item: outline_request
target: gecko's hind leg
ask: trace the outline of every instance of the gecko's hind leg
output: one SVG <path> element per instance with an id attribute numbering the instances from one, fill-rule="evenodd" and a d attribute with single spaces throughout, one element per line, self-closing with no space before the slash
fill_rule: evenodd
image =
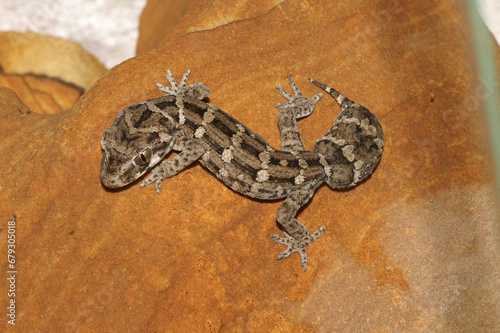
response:
<path id="1" fill-rule="evenodd" d="M 183 76 L 180 83 L 178 85 L 173 77 L 170 70 L 167 70 L 167 74 L 166 77 L 170 84 L 171 84 L 171 88 L 163 85 L 159 83 L 156 83 L 157 87 L 162 91 L 168 94 L 181 97 L 185 96 L 190 97 L 201 100 L 209 96 L 210 90 L 205 86 L 201 83 L 197 83 L 187 86 L 187 82 L 190 74 L 190 70 L 188 70 Z"/>
<path id="2" fill-rule="evenodd" d="M 285 237 L 280 237 L 277 235 L 273 235 L 272 238 L 275 242 L 288 246 L 286 250 L 278 254 L 276 258 L 277 260 L 286 258 L 295 252 L 299 253 L 301 257 L 301 265 L 304 271 L 307 270 L 308 262 L 306 250 L 309 245 L 323 234 L 325 230 L 324 226 L 320 227 L 317 231 L 312 234 L 310 234 L 307 228 L 295 218 L 297 211 L 309 201 L 313 195 L 315 190 L 318 186 L 318 184 L 308 184 L 291 193 L 278 209 L 276 214 L 278 222 L 284 227 L 285 231 L 284 233 Z"/>
<path id="3" fill-rule="evenodd" d="M 288 102 L 282 103 L 277 103 L 276 108 L 283 110 L 287 110 L 291 111 L 295 114 L 295 118 L 301 118 L 311 114 L 314 108 L 315 103 L 319 101 L 322 97 L 322 93 L 315 95 L 311 98 L 307 98 L 303 95 L 292 77 L 290 75 L 289 80 L 289 84 L 291 88 L 295 95 L 288 94 L 280 85 L 276 87 L 279 94 L 288 100 Z"/>
<path id="4" fill-rule="evenodd" d="M 282 144 L 281 149 L 289 152 L 304 151 L 305 149 L 297 126 L 296 119 L 304 117 L 312 113 L 315 103 L 321 99 L 322 95 L 321 93 L 316 95 L 309 99 L 305 97 L 295 83 L 292 77 L 289 77 L 289 84 L 294 93 L 293 95 L 288 93 L 280 86 L 276 87 L 279 94 L 288 100 L 288 102 L 282 103 L 277 103 L 276 107 L 281 110 L 278 116 L 278 122 L 280 130 Z"/>

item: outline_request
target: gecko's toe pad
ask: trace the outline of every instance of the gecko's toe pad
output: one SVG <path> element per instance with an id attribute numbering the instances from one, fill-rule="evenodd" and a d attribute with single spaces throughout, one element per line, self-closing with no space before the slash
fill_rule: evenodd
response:
<path id="1" fill-rule="evenodd" d="M 285 237 L 281 237 L 277 235 L 272 235 L 272 239 L 277 243 L 282 244 L 287 246 L 286 250 L 278 254 L 276 258 L 277 260 L 286 258 L 295 252 L 299 253 L 301 257 L 301 265 L 304 271 L 306 271 L 308 263 L 307 255 L 306 250 L 309 245 L 315 240 L 319 238 L 325 231 L 325 226 L 319 228 L 316 232 L 311 235 L 309 234 L 299 239 L 297 239 L 284 232 Z"/>

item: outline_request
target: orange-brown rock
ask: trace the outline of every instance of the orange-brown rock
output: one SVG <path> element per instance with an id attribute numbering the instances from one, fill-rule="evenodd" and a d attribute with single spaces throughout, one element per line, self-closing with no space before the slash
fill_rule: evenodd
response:
<path id="1" fill-rule="evenodd" d="M 9 88 L 13 90 L 23 102 L 27 106 L 33 111 L 40 114 L 54 114 L 71 109 L 83 93 L 83 90 L 75 86 L 63 82 L 59 80 L 43 76 L 39 76 L 28 74 L 19 75 L 17 74 L 5 74 L 0 72 L 0 86 Z"/>
<path id="2" fill-rule="evenodd" d="M 88 53 L 77 43 L 60 38 L 33 33 L 1 32 L 0 37 L 0 85 L 14 90 L 24 103 L 36 113 L 47 114 L 54 114 L 70 109 L 80 97 L 106 70 L 97 59 Z"/>
<path id="3" fill-rule="evenodd" d="M 88 53 L 77 43 L 61 38 L 33 33 L 3 32 L 0 35 L 0 65 L 4 73 L 11 74 L 30 74 L 55 78 L 80 88 L 86 91 L 106 70 L 102 64 L 93 56 Z"/>
<path id="4" fill-rule="evenodd" d="M 72 110 L 48 117 L 30 112 L 9 89 L 0 89 L 0 153 L 4 160 L 0 172 L 0 234 L 7 235 L 7 222 L 16 212 L 17 331 L 95 332 L 99 331 L 184 332 L 498 332 L 500 316 L 500 280 L 493 190 L 480 106 L 484 91 L 475 78 L 466 17 L 457 1 L 377 2 L 285 1 L 245 19 L 222 20 L 225 1 L 194 1 L 185 17 L 157 49 L 118 65 L 81 98 Z M 234 116 L 279 148 L 280 140 L 274 104 L 283 101 L 273 86 L 286 84 L 290 74 L 308 97 L 320 91 L 306 81 L 309 76 L 329 84 L 370 109 L 384 126 L 385 152 L 377 169 L 368 180 L 352 190 L 334 191 L 322 186 L 297 218 L 313 231 L 325 224 L 327 232 L 309 248 L 309 269 L 303 273 L 297 254 L 278 262 L 273 259 L 284 247 L 271 241 L 270 236 L 278 231 L 274 215 L 281 202 L 265 202 L 249 199 L 231 191 L 198 164 L 163 183 L 161 196 L 152 187 L 140 188 L 137 182 L 121 190 L 107 191 L 100 182 L 101 134 L 125 106 L 161 95 L 154 82 L 166 83 L 164 69 L 171 69 L 176 79 L 191 68 L 191 83 L 202 82 L 211 89 L 210 102 Z M 299 122 L 302 138 L 309 148 L 332 124 L 339 111 L 335 101 L 325 95 L 312 115 Z M 0 262 L 6 273 L 6 236 L 0 237 Z M 206 22 L 211 15 L 216 20 L 200 29 L 189 30 L 189 22 Z M 5 281 L 0 298 L 5 313 L 8 286 Z M 4 314 L 0 329 L 10 329 Z M 247 2 L 227 1 L 232 6 Z"/>
<path id="5" fill-rule="evenodd" d="M 137 45 L 137 55 L 141 55 L 155 48 L 158 48 L 166 36 L 169 36 L 176 27 L 181 19 L 183 18 L 190 8 L 194 0 L 174 0 L 170 1 L 158 0 L 149 0 L 146 5 L 141 16 L 139 28 L 140 33 Z"/>

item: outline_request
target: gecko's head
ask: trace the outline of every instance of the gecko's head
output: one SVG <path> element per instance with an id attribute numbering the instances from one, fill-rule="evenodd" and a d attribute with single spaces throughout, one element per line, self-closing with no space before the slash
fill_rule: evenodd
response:
<path id="1" fill-rule="evenodd" d="M 101 142 L 103 153 L 101 165 L 101 181 L 107 188 L 117 188 L 125 186 L 136 180 L 162 160 L 170 151 L 173 145 L 172 134 L 173 124 L 165 117 L 149 110 L 145 104 L 138 104 L 123 110 L 117 117 L 113 125 L 104 131 Z"/>

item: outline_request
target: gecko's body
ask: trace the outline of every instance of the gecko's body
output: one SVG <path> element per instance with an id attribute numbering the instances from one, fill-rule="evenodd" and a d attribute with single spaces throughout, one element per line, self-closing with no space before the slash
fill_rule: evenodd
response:
<path id="1" fill-rule="evenodd" d="M 168 95 L 134 104 L 120 112 L 112 126 L 104 131 L 102 145 L 104 151 L 101 166 L 101 178 L 104 185 L 111 188 L 122 187 L 134 181 L 151 169 L 153 174 L 141 183 L 141 187 L 156 182 L 156 192 L 160 192 L 162 180 L 173 176 L 197 160 L 224 183 L 235 191 L 254 198 L 266 200 L 287 198 L 277 211 L 277 220 L 285 228 L 285 239 L 273 234 L 274 241 L 288 246 L 287 250 L 278 255 L 278 259 L 284 258 L 295 252 L 300 253 L 304 271 L 307 266 L 306 247 L 324 233 L 324 226 L 312 234 L 295 217 L 298 210 L 308 202 L 318 187 L 325 182 L 333 188 L 338 189 L 353 186 L 370 175 L 380 160 L 383 147 L 383 136 L 382 129 L 376 117 L 364 107 L 349 100 L 332 88 L 312 80 L 311 81 L 332 95 L 343 109 L 332 128 L 315 143 L 312 151 L 305 151 L 295 120 L 310 114 L 322 94 L 316 95 L 310 99 L 304 98 L 291 77 L 289 83 L 296 95 L 289 95 L 279 86 L 278 91 L 289 102 L 276 104 L 280 111 L 278 118 L 282 141 L 281 150 L 275 149 L 260 136 L 226 113 L 212 105 L 202 101 L 209 93 L 209 89 L 200 83 L 186 86 L 189 71 L 184 75 L 180 84 L 176 83 L 168 70 L 167 77 L 173 88 L 156 85 Z M 163 160 L 171 150 L 179 151 L 178 155 L 169 161 Z"/>

